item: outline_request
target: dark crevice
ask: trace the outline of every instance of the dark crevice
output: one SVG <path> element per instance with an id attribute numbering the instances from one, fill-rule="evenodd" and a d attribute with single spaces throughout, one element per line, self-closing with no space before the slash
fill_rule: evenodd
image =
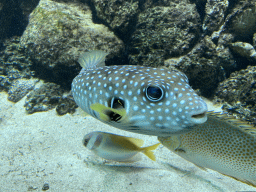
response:
<path id="1" fill-rule="evenodd" d="M 92 1 L 93 0 L 89 0 L 85 2 L 89 5 L 91 12 L 92 10 L 92 21 L 97 24 L 102 24 L 106 26 L 112 31 L 113 31 L 116 36 L 124 42 L 125 48 L 122 53 L 123 54 L 112 58 L 108 60 L 106 60 L 106 65 L 125 65 L 129 64 L 128 53 L 129 41 L 130 43 L 131 36 L 136 29 L 137 22 L 137 18 L 139 13 L 135 14 L 130 20 L 129 24 L 126 28 L 130 30 L 126 31 L 122 31 L 118 29 L 112 29 L 110 25 L 105 21 L 104 20 L 97 17 L 97 14 L 96 9 Z M 139 9 L 141 8 L 144 1 L 144 0 L 143 1 L 139 1 Z"/>
<path id="2" fill-rule="evenodd" d="M 78 67 L 68 67 L 64 65 L 56 65 L 53 70 L 52 68 L 51 70 L 44 66 L 33 61 L 33 65 L 31 66 L 31 70 L 35 72 L 34 77 L 37 78 L 44 80 L 46 82 L 50 82 L 55 83 L 61 86 L 63 89 L 68 91 L 72 89 L 71 88 L 72 80 L 79 74 L 80 68 Z"/>
<path id="3" fill-rule="evenodd" d="M 206 2 L 208 1 L 201 1 L 195 0 L 191 0 L 190 2 L 195 4 L 196 6 L 197 12 L 198 12 L 200 16 L 201 22 L 203 22 L 205 17 L 205 10 Z"/>

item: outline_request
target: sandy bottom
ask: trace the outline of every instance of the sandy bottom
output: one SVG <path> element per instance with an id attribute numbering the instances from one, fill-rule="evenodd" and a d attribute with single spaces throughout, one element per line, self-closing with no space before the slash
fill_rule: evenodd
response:
<path id="1" fill-rule="evenodd" d="M 211 170 L 205 171 L 186 161 L 171 152 L 167 149 L 160 145 L 155 152 L 157 159 L 156 163 L 152 161 L 145 156 L 141 155 L 142 160 L 134 163 L 121 163 L 106 161 L 101 158 L 96 156 L 82 145 L 82 139 L 85 134 L 94 131 L 104 131 L 122 135 L 140 138 L 145 141 L 145 146 L 157 143 L 157 138 L 123 131 L 117 129 L 104 124 L 85 114 L 79 109 L 73 116 L 69 114 L 62 116 L 58 116 L 55 110 L 27 115 L 24 108 L 24 99 L 15 104 L 8 101 L 6 93 L 0 91 L 0 171 L 1 177 L 0 184 L 1 186 L 0 191 L 41 191 L 46 182 L 49 186 L 49 191 L 87 191 L 91 192 L 130 191 L 136 192 L 159 191 L 184 191 L 188 192 L 195 191 L 237 191 L 256 190 L 255 188 L 230 178 Z"/>

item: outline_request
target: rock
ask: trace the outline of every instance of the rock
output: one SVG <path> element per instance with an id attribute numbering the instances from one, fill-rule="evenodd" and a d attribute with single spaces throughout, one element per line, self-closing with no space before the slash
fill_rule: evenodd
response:
<path id="1" fill-rule="evenodd" d="M 230 113 L 240 117 L 255 123 L 256 126 L 256 80 L 256 66 L 248 66 L 247 69 L 244 69 L 240 71 L 232 73 L 230 77 L 224 81 L 220 83 L 216 92 L 215 101 L 215 102 L 220 103 L 225 103 L 223 108 Z"/>
<path id="2" fill-rule="evenodd" d="M 52 109 L 58 105 L 60 100 L 61 99 L 64 92 L 64 90 L 60 88 L 60 86 L 53 83 L 47 83 L 45 84 L 44 84 L 30 92 L 26 99 L 24 107 L 26 107 L 26 111 L 30 114 L 34 113 L 35 112 L 39 112 L 46 111 Z"/>
<path id="3" fill-rule="evenodd" d="M 21 78 L 23 79 L 19 79 L 14 82 L 8 92 L 8 100 L 13 102 L 17 102 L 23 98 L 27 93 L 35 87 L 36 82 L 38 82 L 38 79 L 27 79 Z"/>
<path id="4" fill-rule="evenodd" d="M 168 5 L 163 6 L 159 5 L 148 8 L 138 14 L 138 18 L 135 30 L 131 37 L 129 44 L 129 58 L 130 64 L 143 65 L 150 66 L 154 67 L 163 65 L 166 58 L 177 57 L 185 54 L 190 51 L 198 40 L 198 37 L 200 29 L 200 18 L 196 8 L 195 4 L 189 3 L 189 1 L 184 0 L 182 1 L 178 1 L 168 2 Z"/>
<path id="5" fill-rule="evenodd" d="M 24 1 L 12 0 L 1 0 L 0 5 L 0 17 L 1 19 L 0 24 L 1 28 L 0 33 L 0 41 L 2 41 L 13 36 L 21 36 L 26 27 L 28 20 L 27 21 L 28 16 L 35 7 L 39 0 L 28 0 Z"/>
<path id="6" fill-rule="evenodd" d="M 14 37 L 10 39 L 9 39 L 4 42 L 4 47 L 3 51 L 0 51 L 0 91 L 4 90 L 8 91 L 11 86 L 19 79 L 23 78 L 24 79 L 29 79 L 34 76 L 34 71 L 31 69 L 32 63 L 31 59 L 26 54 L 23 48 L 19 46 L 20 38 L 18 37 Z"/>
<path id="7" fill-rule="evenodd" d="M 256 2 L 254 1 L 239 1 L 228 16 L 227 16 L 226 20 L 225 29 L 233 33 L 239 37 L 242 38 L 247 38 L 253 35 L 256 31 Z"/>
<path id="8" fill-rule="evenodd" d="M 237 54 L 243 57 L 246 57 L 248 59 L 254 59 L 252 60 L 256 61 L 256 52 L 254 48 L 251 44 L 244 42 L 234 42 L 236 43 L 232 43 L 231 46 L 232 50 Z"/>
<path id="9" fill-rule="evenodd" d="M 215 31 L 219 30 L 220 26 L 224 24 L 225 18 L 225 13 L 228 8 L 229 2 L 228 0 L 208 0 L 205 7 L 205 16 L 202 27 L 204 31 L 208 34 L 210 34 L 214 31 Z"/>
<path id="10" fill-rule="evenodd" d="M 109 1 L 101 0 L 92 0 L 92 2 L 94 6 L 96 11 L 97 17 L 103 21 L 113 30 L 122 35 L 129 34 L 129 31 L 133 29 L 133 25 L 134 25 L 136 21 L 136 17 L 139 11 L 139 0 L 113 0 Z"/>
<path id="11" fill-rule="evenodd" d="M 75 112 L 75 110 L 78 106 L 75 102 L 72 95 L 71 94 L 67 96 L 63 96 L 59 101 L 59 103 L 56 108 L 56 111 L 58 115 L 63 115 L 67 113 L 71 113 L 71 114 Z"/>
<path id="12" fill-rule="evenodd" d="M 207 36 L 202 40 L 188 53 L 184 56 L 172 58 L 165 61 L 165 67 L 174 67 L 182 71 L 187 75 L 190 80 L 190 85 L 195 89 L 200 89 L 201 93 L 200 94 L 206 97 L 210 97 L 214 92 L 217 87 L 219 82 L 225 80 L 225 72 L 222 65 L 228 60 L 230 62 L 234 61 L 231 54 L 228 50 L 225 52 L 226 56 L 223 60 L 219 55 L 221 50 L 218 50 L 219 47 L 215 45 L 209 36 Z M 227 65 L 229 64 L 224 64 Z"/>
<path id="13" fill-rule="evenodd" d="M 44 67 L 57 73 L 56 70 L 61 70 L 66 67 L 73 67 L 77 66 L 77 59 L 80 54 L 85 51 L 97 49 L 103 50 L 110 53 L 110 57 L 114 55 L 118 56 L 122 52 L 123 46 L 123 42 L 119 39 L 105 26 L 101 24 L 97 24 L 93 23 L 91 10 L 86 3 L 66 3 L 60 2 L 60 3 L 48 0 L 41 0 L 39 4 L 30 15 L 29 23 L 24 33 L 21 38 L 21 46 L 24 46 L 33 60 Z"/>

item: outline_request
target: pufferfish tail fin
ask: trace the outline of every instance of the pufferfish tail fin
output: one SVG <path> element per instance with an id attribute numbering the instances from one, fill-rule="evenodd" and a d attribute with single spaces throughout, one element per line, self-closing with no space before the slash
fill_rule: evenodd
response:
<path id="1" fill-rule="evenodd" d="M 78 60 L 79 64 L 85 69 L 91 69 L 93 68 L 105 66 L 105 58 L 108 53 L 107 53 L 103 51 L 97 50 L 93 50 L 95 51 L 84 52 L 86 53 L 81 54 Z"/>
<path id="2" fill-rule="evenodd" d="M 151 151 L 154 150 L 161 144 L 159 143 L 157 143 L 157 144 L 143 148 L 141 148 L 141 149 L 143 153 L 144 154 L 150 158 L 151 160 L 156 161 L 156 159 L 154 153 Z"/>

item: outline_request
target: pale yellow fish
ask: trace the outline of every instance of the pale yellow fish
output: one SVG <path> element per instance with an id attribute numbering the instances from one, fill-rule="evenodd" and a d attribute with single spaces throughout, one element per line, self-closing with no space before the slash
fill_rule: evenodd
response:
<path id="1" fill-rule="evenodd" d="M 208 119 L 206 123 L 195 126 L 193 130 L 187 133 L 165 137 L 158 137 L 158 140 L 166 147 L 178 155 L 202 168 L 209 168 L 256 187 L 256 128 L 235 119 L 227 117 L 226 115 L 212 112 L 208 112 Z"/>
<path id="2" fill-rule="evenodd" d="M 84 146 L 91 150 L 97 155 L 105 159 L 116 161 L 125 162 L 131 162 L 135 161 L 134 156 L 141 152 L 147 156 L 152 160 L 155 161 L 155 157 L 152 151 L 156 149 L 160 143 L 147 147 L 140 147 L 143 145 L 144 141 L 140 139 L 122 136 L 104 132 L 92 132 L 84 136 L 83 142 Z"/>

